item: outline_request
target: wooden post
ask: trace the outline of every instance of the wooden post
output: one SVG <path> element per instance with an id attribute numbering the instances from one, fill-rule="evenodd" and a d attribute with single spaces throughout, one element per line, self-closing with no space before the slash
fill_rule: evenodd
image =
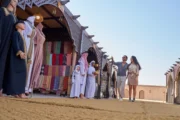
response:
<path id="1" fill-rule="evenodd" d="M 75 47 L 74 47 L 72 61 L 72 66 L 70 72 L 70 76 L 68 82 L 68 93 L 66 94 L 70 95 L 71 87 L 72 79 L 71 79 L 73 71 L 75 67 L 77 58 L 77 54 L 75 50 Z"/>

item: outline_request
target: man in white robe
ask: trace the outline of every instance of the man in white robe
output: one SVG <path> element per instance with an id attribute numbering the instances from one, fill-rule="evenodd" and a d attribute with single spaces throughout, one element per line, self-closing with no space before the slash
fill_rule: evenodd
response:
<path id="1" fill-rule="evenodd" d="M 95 94 L 96 86 L 96 79 L 95 79 L 97 74 L 94 67 L 95 63 L 95 61 L 92 61 L 90 64 L 89 68 L 88 69 L 88 70 L 87 74 L 88 72 L 87 77 L 88 75 L 87 80 L 86 90 L 85 97 L 89 99 L 90 99 L 94 98 Z"/>
<path id="2" fill-rule="evenodd" d="M 83 53 L 81 57 L 78 62 L 79 62 L 80 66 L 81 81 L 80 92 L 80 97 L 83 98 L 84 98 L 85 89 L 86 83 L 87 74 L 88 66 L 88 60 L 87 62 L 88 53 Z"/>
<path id="3" fill-rule="evenodd" d="M 26 94 L 28 94 L 32 92 L 32 89 L 29 88 L 31 76 L 32 68 L 34 61 L 34 40 L 35 34 L 36 34 L 34 25 L 35 17 L 36 16 L 31 16 L 30 18 L 29 16 L 25 22 L 25 29 L 23 33 L 24 33 L 24 37 L 26 42 L 27 50 L 27 57 L 28 55 L 27 61 L 28 65 L 27 63 L 27 77 L 25 90 Z"/>

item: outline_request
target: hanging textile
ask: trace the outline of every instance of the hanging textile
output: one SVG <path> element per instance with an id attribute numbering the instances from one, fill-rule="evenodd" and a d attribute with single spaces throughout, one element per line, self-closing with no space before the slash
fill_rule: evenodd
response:
<path id="1" fill-rule="evenodd" d="M 48 69 L 48 76 L 52 76 L 52 66 L 49 66 Z"/>
<path id="2" fill-rule="evenodd" d="M 67 65 L 67 55 L 65 53 L 63 56 L 63 65 Z"/>
<path id="3" fill-rule="evenodd" d="M 44 75 L 48 75 L 48 70 L 49 66 L 47 65 L 45 65 L 44 68 Z"/>
<path id="4" fill-rule="evenodd" d="M 60 48 L 61 53 L 64 53 L 64 41 L 62 41 L 61 44 L 61 50 Z"/>
<path id="5" fill-rule="evenodd" d="M 60 70 L 59 66 L 55 66 L 55 70 L 56 68 L 55 72 L 55 76 L 60 76 L 59 73 L 59 68 Z"/>
<path id="6" fill-rule="evenodd" d="M 71 54 L 73 50 L 73 46 L 72 42 L 66 41 L 64 43 L 64 54 Z"/>
<path id="7" fill-rule="evenodd" d="M 59 57 L 59 65 L 63 65 L 63 54 L 60 54 Z"/>
<path id="8" fill-rule="evenodd" d="M 50 54 L 47 54 L 46 57 L 46 65 L 51 65 L 49 64 L 50 62 Z"/>
<path id="9" fill-rule="evenodd" d="M 52 54 L 50 54 L 49 61 L 49 65 L 52 65 Z"/>
<path id="10" fill-rule="evenodd" d="M 51 79 L 50 90 L 53 90 L 54 88 L 55 77 L 54 75 Z"/>
<path id="11" fill-rule="evenodd" d="M 60 78 L 59 90 L 62 92 L 63 91 L 64 81 L 64 77 L 60 77 Z"/>
<path id="12" fill-rule="evenodd" d="M 72 54 L 67 54 L 66 58 L 67 60 L 67 62 L 66 62 L 68 66 L 70 66 L 72 62 Z"/>
<path id="13" fill-rule="evenodd" d="M 46 76 L 45 75 L 41 85 L 41 88 L 46 89 L 47 87 L 47 78 L 49 77 Z"/>
<path id="14" fill-rule="evenodd" d="M 54 85 L 54 89 L 55 91 L 59 89 L 60 79 L 60 77 L 58 76 L 55 77 Z"/>
<path id="15" fill-rule="evenodd" d="M 70 74 L 70 66 L 66 66 L 66 69 L 65 76 L 69 76 Z"/>
<path id="16" fill-rule="evenodd" d="M 51 53 L 52 43 L 53 42 L 46 42 L 46 53 L 50 53 L 49 54 Z"/>
<path id="17" fill-rule="evenodd" d="M 63 91 L 67 91 L 68 89 L 68 81 L 69 77 L 64 77 L 63 84 Z"/>
<path id="18" fill-rule="evenodd" d="M 48 76 L 47 79 L 47 90 L 50 90 L 51 84 L 51 82 L 52 76 Z"/>
<path id="19" fill-rule="evenodd" d="M 52 66 L 52 76 L 56 76 L 56 66 Z"/>
<path id="20" fill-rule="evenodd" d="M 53 42 L 53 51 L 52 49 L 53 52 L 52 53 L 56 54 L 60 54 L 61 48 L 61 42 L 59 41 L 55 41 L 57 42 Z"/>
<path id="21" fill-rule="evenodd" d="M 65 65 L 61 65 L 59 69 L 59 75 L 61 76 L 65 76 L 66 68 L 66 66 Z"/>
<path id="22" fill-rule="evenodd" d="M 56 65 L 60 65 L 59 62 L 59 54 L 56 54 Z"/>
<path id="23" fill-rule="evenodd" d="M 56 65 L 56 54 L 52 54 L 52 65 Z"/>

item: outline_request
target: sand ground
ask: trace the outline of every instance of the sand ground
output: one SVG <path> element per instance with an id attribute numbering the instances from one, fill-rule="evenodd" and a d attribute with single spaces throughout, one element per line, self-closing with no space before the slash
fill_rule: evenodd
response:
<path id="1" fill-rule="evenodd" d="M 34 98 L 25 100 L 10 98 L 0 98 L 0 120 L 180 120 L 180 106 L 178 105 L 173 105 L 161 103 L 139 102 L 132 103 L 127 101 L 120 102 L 117 100 L 82 100 L 78 99 L 76 100 L 65 98 L 51 98 L 47 99 L 43 98 Z"/>

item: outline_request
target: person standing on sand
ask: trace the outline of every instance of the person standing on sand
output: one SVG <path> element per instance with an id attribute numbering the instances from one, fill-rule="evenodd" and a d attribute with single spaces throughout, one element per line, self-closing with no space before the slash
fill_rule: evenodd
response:
<path id="1" fill-rule="evenodd" d="M 128 65 L 126 61 L 127 61 L 128 58 L 125 54 L 122 58 L 122 62 L 117 62 L 113 64 L 117 65 L 118 69 L 117 74 L 117 87 L 119 95 L 119 100 L 122 101 L 123 101 L 124 93 L 125 85 L 127 77 L 127 69 Z"/>
<path id="2" fill-rule="evenodd" d="M 76 98 L 74 99 L 79 98 L 80 90 L 81 79 L 79 78 L 81 78 L 80 71 L 80 66 L 78 65 L 76 65 L 75 69 L 72 76 L 72 84 L 70 96 L 72 98 Z"/>
<path id="3" fill-rule="evenodd" d="M 87 60 L 88 54 L 89 53 L 85 52 L 81 55 L 81 57 L 78 62 L 79 62 L 80 68 L 81 79 L 80 94 L 80 98 L 83 99 L 84 97 L 86 82 L 88 67 L 88 61 Z"/>
<path id="4" fill-rule="evenodd" d="M 6 64 L 7 59 L 11 41 L 11 36 L 15 28 L 14 25 L 16 23 L 17 19 L 15 15 L 16 11 L 16 7 L 17 7 L 18 0 L 5 0 L 2 2 L 1 0 L 0 15 L 0 98 L 2 95 L 3 89 L 3 85 L 6 80 L 4 77 L 5 71 L 7 65 Z"/>
<path id="5" fill-rule="evenodd" d="M 23 36 L 23 30 L 25 29 L 25 25 L 24 21 L 18 21 L 15 26 L 16 27 L 16 31 L 14 31 L 12 38 L 12 43 L 10 50 L 10 55 L 9 60 L 10 58 L 9 66 L 7 69 L 7 74 L 5 77 L 7 81 L 4 89 L 6 90 L 2 92 L 4 92 L 8 95 L 11 95 L 15 97 L 16 98 L 27 98 L 25 95 L 25 87 L 27 72 L 27 51 L 26 44 L 25 40 Z"/>
<path id="6" fill-rule="evenodd" d="M 138 80 L 139 72 L 141 69 L 141 67 L 136 57 L 134 56 L 131 57 L 131 62 L 128 67 L 128 78 L 129 92 L 129 101 L 131 101 L 132 88 L 133 90 L 133 98 L 132 102 L 135 102 L 136 93 L 136 89 L 138 84 Z"/>
<path id="7" fill-rule="evenodd" d="M 92 61 L 90 64 L 89 68 L 88 69 L 88 73 L 87 71 L 88 74 L 86 87 L 86 91 L 85 95 L 87 99 L 91 99 L 94 98 L 95 94 L 96 86 L 96 78 L 97 74 L 94 67 L 95 65 L 95 61 Z"/>

